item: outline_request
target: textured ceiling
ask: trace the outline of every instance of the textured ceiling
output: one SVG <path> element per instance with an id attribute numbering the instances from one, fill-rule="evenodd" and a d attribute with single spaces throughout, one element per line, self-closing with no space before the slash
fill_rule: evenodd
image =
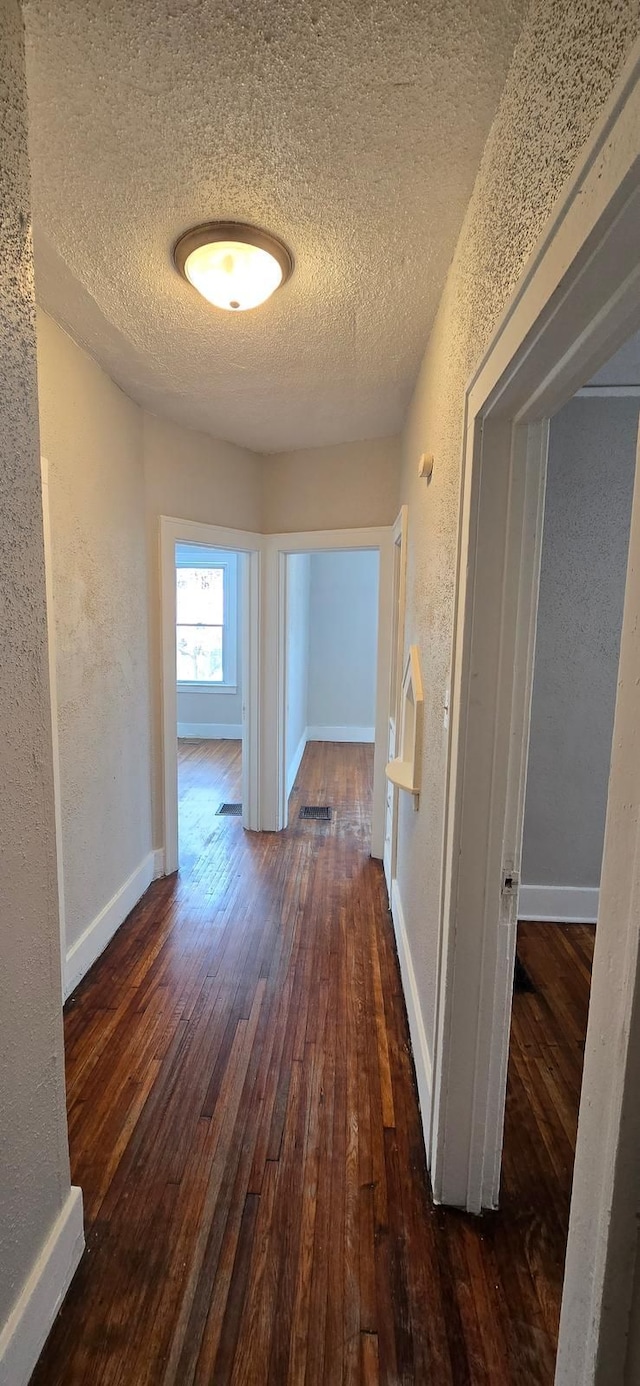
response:
<path id="1" fill-rule="evenodd" d="M 261 451 L 391 435 L 401 425 L 526 4 L 520 0 L 232 0 L 26 0 L 37 291 L 39 300 L 131 396 L 155 412 Z M 236 316 L 211 309 L 176 273 L 169 258 L 175 238 L 188 226 L 216 217 L 257 222 L 282 236 L 297 260 L 293 278 L 266 305 Z"/>

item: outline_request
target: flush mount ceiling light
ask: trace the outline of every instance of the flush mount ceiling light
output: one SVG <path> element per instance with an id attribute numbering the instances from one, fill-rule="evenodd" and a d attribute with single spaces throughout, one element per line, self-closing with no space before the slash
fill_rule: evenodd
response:
<path id="1" fill-rule="evenodd" d="M 188 231 L 180 237 L 174 248 L 174 260 L 178 270 L 209 303 L 229 311 L 242 311 L 254 308 L 265 302 L 290 275 L 293 267 L 292 257 L 286 246 L 273 235 L 250 225 L 231 222 L 211 222 Z"/>

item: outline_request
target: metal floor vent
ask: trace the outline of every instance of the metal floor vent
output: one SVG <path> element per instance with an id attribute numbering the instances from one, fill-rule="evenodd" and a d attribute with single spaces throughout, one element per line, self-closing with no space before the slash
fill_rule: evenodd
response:
<path id="1" fill-rule="evenodd" d="M 330 807 L 326 806 L 301 806 L 299 813 L 299 818 L 307 820 L 331 821 L 332 811 Z"/>
<path id="2" fill-rule="evenodd" d="M 227 816 L 242 816 L 242 803 L 222 803 L 216 812 L 216 816 L 222 815 Z"/>

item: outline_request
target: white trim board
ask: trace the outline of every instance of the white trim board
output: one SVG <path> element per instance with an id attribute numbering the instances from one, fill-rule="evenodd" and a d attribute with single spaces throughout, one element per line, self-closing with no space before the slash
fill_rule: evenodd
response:
<path id="1" fill-rule="evenodd" d="M 628 384 L 626 385 L 585 385 L 576 391 L 576 398 L 635 398 L 640 397 L 640 384 Z"/>
<path id="2" fill-rule="evenodd" d="M 243 733 L 242 724 L 221 723 L 199 723 L 177 722 L 177 738 L 182 739 L 232 739 L 236 740 L 242 739 Z"/>
<path id="3" fill-rule="evenodd" d="M 347 726 L 318 725 L 309 727 L 307 731 L 307 737 L 309 741 L 343 742 L 362 743 L 373 743 L 375 739 L 375 726 Z"/>
<path id="4" fill-rule="evenodd" d="M 69 996 L 104 950 L 117 930 L 133 909 L 157 874 L 157 853 L 152 851 L 147 854 L 143 860 L 84 931 L 78 940 L 67 950 L 65 973 L 65 999 Z"/>
<path id="5" fill-rule="evenodd" d="M 423 1021 L 419 990 L 415 974 L 397 880 L 393 879 L 391 890 L 391 911 L 396 941 L 404 996 L 406 1006 L 418 1091 L 421 1118 L 427 1155 L 429 1151 L 432 1103 L 432 1062 Z"/>
<path id="6" fill-rule="evenodd" d="M 518 918 L 524 921 L 569 923 L 596 923 L 598 914 L 599 889 L 595 888 L 547 885 L 522 884 L 519 891 L 518 908 Z"/>
<path id="7" fill-rule="evenodd" d="M 289 766 L 287 772 L 286 790 L 288 799 L 293 787 L 306 747 L 309 736 L 308 729 L 305 728 Z"/>
<path id="8" fill-rule="evenodd" d="M 82 1255 L 84 1243 L 82 1190 L 73 1185 L 13 1309 L 0 1334 L 0 1386 L 27 1386 L 53 1323 Z"/>

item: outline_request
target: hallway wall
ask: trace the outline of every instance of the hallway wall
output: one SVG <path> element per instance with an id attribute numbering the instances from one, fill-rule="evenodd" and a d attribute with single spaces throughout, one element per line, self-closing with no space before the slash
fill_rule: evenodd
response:
<path id="1" fill-rule="evenodd" d="M 141 891 L 152 877 L 151 853 L 149 695 L 146 583 L 147 568 L 141 411 L 50 318 L 38 312 L 38 363 L 41 440 L 49 471 L 64 870 L 64 891 L 67 950 L 77 949 L 70 964 L 70 983 L 93 957 L 90 937 L 82 938 L 94 925 L 102 947 L 106 941 L 100 916 L 132 876 L 140 875 Z"/>
<path id="2" fill-rule="evenodd" d="M 426 1074 L 432 1061 L 440 939 L 440 902 L 448 733 L 443 710 L 450 685 L 458 534 L 464 394 L 466 386 L 583 145 L 587 139 L 638 32 L 638 13 L 632 0 L 560 4 L 555 0 L 538 0 L 531 9 L 515 51 L 498 112 L 489 135 L 473 193 L 421 367 L 403 438 L 402 501 L 409 505 L 406 642 L 419 645 L 425 690 L 422 778 L 419 812 L 400 795 L 396 924 L 406 932 L 425 1038 L 414 1036 Z M 417 477 L 417 460 L 424 450 L 434 454 L 435 467 L 429 484 Z"/>
<path id="3" fill-rule="evenodd" d="M 401 448 L 399 437 L 332 446 L 303 449 L 264 457 L 262 468 L 262 527 L 265 533 L 287 533 L 309 530 L 392 525 L 399 511 Z"/>
<path id="4" fill-rule="evenodd" d="M 1 765 L 0 830 L 0 1185 L 2 1201 L 0 1251 L 0 1380 L 11 1383 L 27 1381 L 82 1248 L 82 1211 L 79 1191 L 70 1189 L 61 1008 L 60 956 L 41 483 L 39 447 L 29 169 L 27 147 L 27 106 L 21 13 L 15 0 L 0 0 L 0 459 L 0 587 L 2 610 L 2 658 L 0 662 Z"/>

